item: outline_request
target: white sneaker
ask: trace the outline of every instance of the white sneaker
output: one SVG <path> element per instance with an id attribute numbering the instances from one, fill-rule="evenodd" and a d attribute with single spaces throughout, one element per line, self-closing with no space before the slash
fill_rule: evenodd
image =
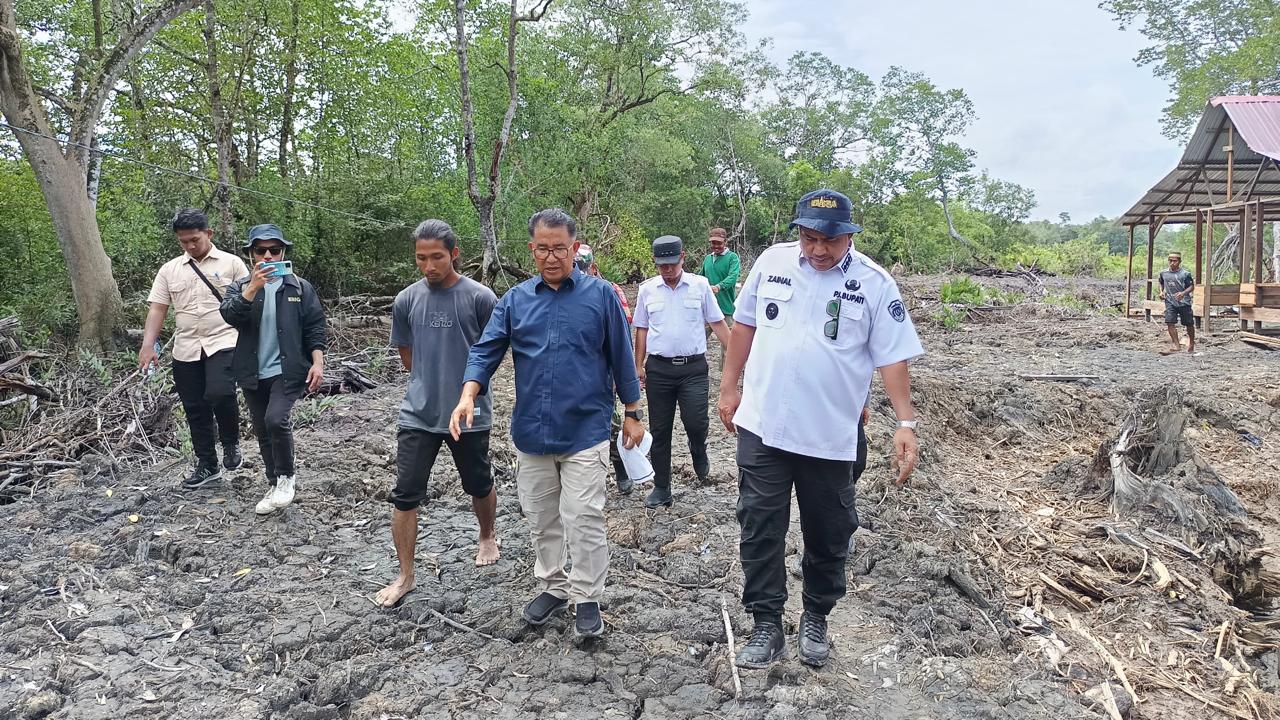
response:
<path id="1" fill-rule="evenodd" d="M 268 488 L 266 493 L 254 508 L 257 515 L 266 515 L 274 512 L 276 508 L 272 503 L 276 490 L 274 486 Z"/>
<path id="2" fill-rule="evenodd" d="M 295 495 L 296 483 L 295 476 L 279 476 L 275 488 L 275 492 L 271 500 L 273 507 L 278 510 L 286 507 L 293 502 Z"/>

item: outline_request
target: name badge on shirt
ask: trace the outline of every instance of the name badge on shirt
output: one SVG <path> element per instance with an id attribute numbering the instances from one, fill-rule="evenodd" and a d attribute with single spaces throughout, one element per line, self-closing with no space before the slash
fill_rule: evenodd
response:
<path id="1" fill-rule="evenodd" d="M 300 303 L 302 298 L 294 296 L 290 296 L 286 298 L 288 302 L 291 302 Z"/>

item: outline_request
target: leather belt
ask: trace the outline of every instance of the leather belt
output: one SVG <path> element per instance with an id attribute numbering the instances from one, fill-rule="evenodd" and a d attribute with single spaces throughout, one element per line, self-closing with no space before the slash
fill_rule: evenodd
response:
<path id="1" fill-rule="evenodd" d="M 701 354 L 686 356 L 669 357 L 651 354 L 647 357 L 678 366 L 682 366 L 694 362 L 705 359 L 705 354 Z"/>

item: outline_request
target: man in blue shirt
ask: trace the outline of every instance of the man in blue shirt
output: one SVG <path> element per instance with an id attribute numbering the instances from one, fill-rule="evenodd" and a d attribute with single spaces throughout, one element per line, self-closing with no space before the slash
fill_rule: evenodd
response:
<path id="1" fill-rule="evenodd" d="M 604 518 L 611 419 L 615 391 L 625 406 L 624 445 L 630 449 L 642 440 L 644 433 L 639 405 L 640 387 L 634 364 L 627 320 L 610 284 L 574 268 L 574 259 L 578 246 L 575 221 L 561 209 L 547 209 L 534 214 L 529 221 L 530 247 L 539 275 L 512 288 L 498 303 L 479 341 L 470 350 L 461 397 L 450 418 L 450 431 L 456 441 L 473 420 L 476 398 L 487 389 L 509 346 L 515 370 L 516 400 L 510 427 L 518 458 L 517 489 L 524 514 L 530 519 L 535 558 L 534 573 L 544 590 L 524 608 L 523 618 L 532 625 L 543 625 L 572 601 L 576 608 L 575 630 L 580 637 L 602 636 L 605 627 L 599 611 L 609 560 Z M 572 571 L 565 573 L 566 560 L 572 560 Z"/>

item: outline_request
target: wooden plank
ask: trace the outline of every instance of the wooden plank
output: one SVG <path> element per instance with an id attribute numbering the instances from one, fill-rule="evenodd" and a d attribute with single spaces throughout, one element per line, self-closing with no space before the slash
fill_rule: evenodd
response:
<path id="1" fill-rule="evenodd" d="M 1207 304 L 1210 297 L 1212 306 L 1228 306 L 1240 304 L 1240 291 L 1238 285 L 1230 284 L 1219 284 L 1211 286 L 1196 286 L 1193 295 L 1193 305 L 1199 306 Z"/>
<path id="2" fill-rule="evenodd" d="M 1266 279 L 1264 273 L 1264 231 L 1265 205 L 1260 199 L 1256 202 L 1255 225 L 1255 251 L 1254 256 L 1255 270 L 1253 279 L 1255 283 L 1262 283 Z M 1262 329 L 1262 323 L 1254 320 L 1253 329 L 1257 331 Z M 1260 165 L 1259 173 L 1263 167 Z"/>
<path id="3" fill-rule="evenodd" d="M 1242 308 L 1240 316 L 1245 319 L 1263 322 L 1280 324 L 1280 308 L 1274 308 L 1255 307 L 1251 308 Z"/>
<path id="4" fill-rule="evenodd" d="M 1280 350 L 1280 338 L 1249 332 L 1242 332 L 1237 335 L 1242 341 L 1257 347 L 1269 350 Z"/>
<path id="5" fill-rule="evenodd" d="M 1249 241 L 1250 235 L 1252 204 L 1246 203 L 1241 209 L 1239 213 L 1240 222 L 1238 232 L 1240 240 L 1240 258 L 1239 279 L 1241 283 L 1247 282 L 1252 265 L 1251 258 L 1252 247 Z M 1248 330 L 1249 322 L 1240 318 L 1239 322 L 1240 330 Z M 1239 291 L 1237 292 L 1237 304 L 1241 303 Z"/>

